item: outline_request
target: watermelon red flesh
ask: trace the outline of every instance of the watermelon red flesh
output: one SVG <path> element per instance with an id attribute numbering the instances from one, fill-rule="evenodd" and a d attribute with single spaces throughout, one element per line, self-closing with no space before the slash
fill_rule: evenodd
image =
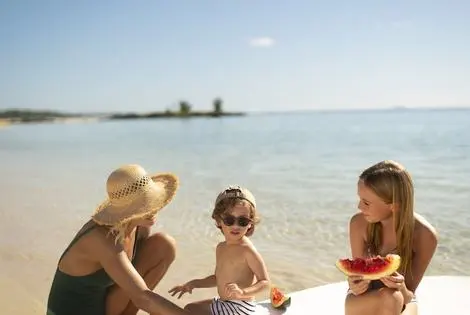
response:
<path id="1" fill-rule="evenodd" d="M 272 303 L 276 305 L 277 305 L 281 303 L 284 296 L 278 289 L 274 288 L 272 290 L 272 297 L 271 295 Z"/>
<path id="2" fill-rule="evenodd" d="M 390 260 L 385 258 L 375 257 L 371 259 L 363 259 L 361 258 L 352 260 L 350 259 L 343 260 L 343 266 L 346 265 L 345 267 L 353 272 L 364 273 L 375 273 L 380 272 L 386 269 L 390 264 Z"/>
<path id="3" fill-rule="evenodd" d="M 388 255 L 385 257 L 380 257 L 380 256 L 368 258 L 345 259 L 341 259 L 337 261 L 337 267 L 344 273 L 349 276 L 354 275 L 358 275 L 363 276 L 364 279 L 377 279 L 391 274 L 397 270 L 400 264 L 400 256 L 396 255 Z"/>

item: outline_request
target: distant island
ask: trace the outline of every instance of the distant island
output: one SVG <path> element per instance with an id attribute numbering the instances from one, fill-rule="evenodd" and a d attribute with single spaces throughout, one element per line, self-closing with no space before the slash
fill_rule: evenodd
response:
<path id="1" fill-rule="evenodd" d="M 17 123 L 50 122 L 77 120 L 112 120 L 135 119 L 173 118 L 208 117 L 242 116 L 247 114 L 240 112 L 225 112 L 223 109 L 223 102 L 221 98 L 216 98 L 213 102 L 213 109 L 210 111 L 195 111 L 190 103 L 186 101 L 182 101 L 178 102 L 179 108 L 175 110 L 167 109 L 163 112 L 133 113 L 134 112 L 126 113 L 92 114 L 76 113 L 67 113 L 55 111 L 43 110 L 17 109 L 11 109 L 0 111 L 0 124 Z"/>

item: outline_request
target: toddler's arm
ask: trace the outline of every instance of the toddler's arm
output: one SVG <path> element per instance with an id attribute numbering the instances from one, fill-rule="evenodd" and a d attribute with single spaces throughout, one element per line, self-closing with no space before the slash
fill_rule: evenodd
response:
<path id="1" fill-rule="evenodd" d="M 174 296 L 179 293 L 178 298 L 178 299 L 182 297 L 185 293 L 189 293 L 192 294 L 192 290 L 196 288 L 206 288 L 215 287 L 216 285 L 216 280 L 215 275 L 210 275 L 205 278 L 201 279 L 194 279 L 182 285 L 179 285 L 174 287 L 168 291 L 172 296 Z"/>
<path id="2" fill-rule="evenodd" d="M 215 287 L 216 285 L 216 278 L 215 274 L 213 274 L 201 279 L 194 279 L 189 282 L 192 286 L 194 288 L 208 288 Z"/>
<path id="3" fill-rule="evenodd" d="M 255 275 L 257 280 L 257 282 L 250 286 L 242 290 L 244 295 L 248 297 L 255 295 L 260 292 L 268 288 L 270 282 L 269 277 L 265 263 L 262 257 L 255 248 L 247 247 L 246 255 L 246 259 L 249 266 Z"/>

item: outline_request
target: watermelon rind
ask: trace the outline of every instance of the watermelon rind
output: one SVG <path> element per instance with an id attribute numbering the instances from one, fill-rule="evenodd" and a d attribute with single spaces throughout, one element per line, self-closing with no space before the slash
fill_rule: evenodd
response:
<path id="1" fill-rule="evenodd" d="M 370 273 L 362 272 L 354 272 L 344 267 L 341 259 L 336 261 L 336 266 L 341 272 L 347 276 L 361 276 L 365 280 L 377 280 L 384 277 L 391 275 L 399 269 L 401 261 L 401 256 L 394 254 L 389 254 L 383 257 L 390 261 L 390 264 L 383 270 L 379 272 Z"/>
<path id="2" fill-rule="evenodd" d="M 273 305 L 274 308 L 280 310 L 285 310 L 289 305 L 290 307 L 291 301 L 291 297 L 286 297 L 288 298 L 285 298 L 283 302 L 281 302 L 283 303 L 277 306 Z"/>
<path id="3" fill-rule="evenodd" d="M 273 308 L 281 310 L 286 309 L 291 303 L 291 297 L 286 295 L 279 290 L 278 288 L 274 287 L 272 287 L 270 295 L 271 304 L 273 307 Z M 276 290 L 280 292 L 283 296 L 283 297 L 279 303 L 274 303 L 273 298 L 273 291 Z"/>

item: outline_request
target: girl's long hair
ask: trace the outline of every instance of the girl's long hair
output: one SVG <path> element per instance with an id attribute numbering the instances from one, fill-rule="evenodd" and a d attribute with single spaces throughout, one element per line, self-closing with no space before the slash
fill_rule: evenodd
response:
<path id="1" fill-rule="evenodd" d="M 389 160 L 384 160 L 364 170 L 359 179 L 378 196 L 385 202 L 394 206 L 393 216 L 393 220 L 397 241 L 397 253 L 401 258 L 400 272 L 404 275 L 408 274 L 411 275 L 411 267 L 413 251 L 414 211 L 414 191 L 412 179 L 410 175 L 403 166 L 396 162 Z M 368 245 L 372 253 L 378 254 L 382 244 L 382 225 L 379 223 L 369 223 L 367 231 L 367 239 Z"/>

